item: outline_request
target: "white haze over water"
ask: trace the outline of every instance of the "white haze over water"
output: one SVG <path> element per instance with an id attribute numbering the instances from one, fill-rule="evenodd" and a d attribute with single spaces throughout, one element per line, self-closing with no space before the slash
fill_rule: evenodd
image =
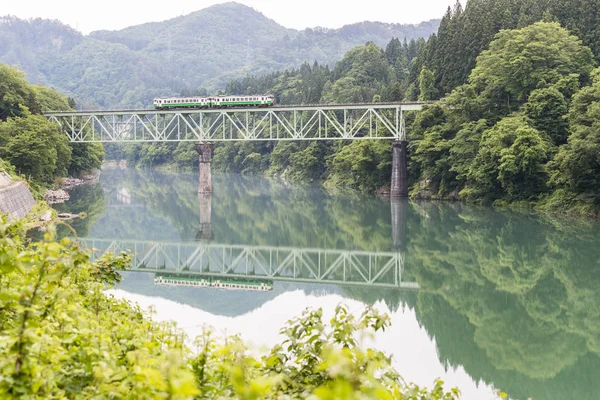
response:
<path id="1" fill-rule="evenodd" d="M 134 294 L 121 290 L 109 290 L 109 294 L 138 304 L 144 309 L 154 308 L 155 313 L 153 317 L 156 321 L 173 321 L 191 337 L 198 336 L 202 330 L 202 326 L 206 324 L 215 328 L 218 334 L 239 334 L 246 343 L 254 347 L 267 348 L 282 340 L 279 331 L 289 319 L 301 315 L 306 308 L 323 308 L 324 320 L 327 321 L 333 316 L 336 306 L 341 303 L 346 304 L 351 312 L 358 316 L 367 307 L 363 303 L 331 294 L 321 295 L 308 295 L 302 290 L 286 292 L 265 303 L 260 307 L 246 314 L 233 317 L 215 315 L 190 306 L 161 298 Z M 391 316 L 391 327 L 384 332 L 377 333 L 375 340 L 375 347 L 393 357 L 393 365 L 405 379 L 430 388 L 436 377 L 446 382 L 446 388 L 457 387 L 462 391 L 462 400 L 498 399 L 493 388 L 483 383 L 478 384 L 460 367 L 455 369 L 442 365 L 438 359 L 435 341 L 429 338 L 425 329 L 419 326 L 415 313 L 407 308 L 391 312 L 383 302 L 376 302 L 375 307 Z"/>

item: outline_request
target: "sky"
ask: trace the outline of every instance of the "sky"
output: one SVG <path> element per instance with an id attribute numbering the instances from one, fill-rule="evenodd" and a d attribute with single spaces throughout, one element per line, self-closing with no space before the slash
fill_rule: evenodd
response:
<path id="1" fill-rule="evenodd" d="M 287 28 L 303 29 L 309 27 L 339 28 L 344 25 L 367 20 L 394 23 L 416 23 L 435 18 L 441 18 L 448 6 L 454 4 L 456 0 L 367 0 L 237 0 L 237 2 L 250 6 Z M 86 34 L 96 30 L 116 30 L 147 22 L 161 21 L 193 12 L 226 1 L 222 0 L 178 0 L 165 2 L 153 0 L 107 0 L 99 1 L 77 0 L 23 0 L 21 1 L 4 1 L 0 11 L 0 15 L 11 15 L 24 19 L 40 17 L 51 19 L 57 19 Z"/>

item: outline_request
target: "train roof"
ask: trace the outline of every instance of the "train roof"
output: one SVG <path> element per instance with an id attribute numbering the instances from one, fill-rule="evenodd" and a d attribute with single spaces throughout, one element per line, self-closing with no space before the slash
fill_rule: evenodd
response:
<path id="1" fill-rule="evenodd" d="M 270 94 L 251 94 L 243 95 L 237 94 L 233 94 L 231 95 L 219 95 L 199 96 L 200 95 L 183 96 L 160 97 L 154 98 L 154 100 L 172 99 L 193 98 L 216 98 L 237 97 L 257 97 L 261 96 L 268 97 L 274 97 L 274 95 Z"/>

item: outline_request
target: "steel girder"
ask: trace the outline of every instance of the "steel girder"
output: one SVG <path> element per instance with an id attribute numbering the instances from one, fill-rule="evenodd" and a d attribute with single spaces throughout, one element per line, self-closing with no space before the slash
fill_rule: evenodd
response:
<path id="1" fill-rule="evenodd" d="M 280 281 L 286 281 L 411 289 L 418 289 L 417 282 L 404 282 L 401 277 L 404 270 L 404 255 L 398 252 L 376 252 L 302 248 L 192 243 L 172 243 L 125 240 L 93 239 L 79 239 L 82 247 L 97 250 L 92 257 L 98 257 L 109 250 L 115 253 L 125 251 L 133 253 L 132 270 L 142 272 L 163 272 L 221 277 L 259 278 Z"/>
<path id="2" fill-rule="evenodd" d="M 421 108 L 422 104 L 412 103 L 410 104 L 383 104 L 332 106 L 314 106 L 244 109 L 155 111 L 151 110 L 124 111 L 66 112 L 45 113 L 46 117 L 59 125 L 71 142 L 171 142 L 186 141 L 199 142 L 246 141 L 327 140 L 350 140 L 405 139 L 404 112 Z"/>

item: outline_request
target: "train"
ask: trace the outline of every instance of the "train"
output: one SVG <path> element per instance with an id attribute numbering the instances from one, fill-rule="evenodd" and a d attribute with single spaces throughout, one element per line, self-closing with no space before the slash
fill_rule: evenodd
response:
<path id="1" fill-rule="evenodd" d="M 155 109 L 194 109 L 225 108 L 267 107 L 272 107 L 275 103 L 275 95 L 238 95 L 202 97 L 198 96 L 181 97 L 155 98 L 153 104 Z"/>
<path id="2" fill-rule="evenodd" d="M 163 273 L 156 273 L 154 279 L 155 285 L 168 286 L 197 287 L 202 288 L 213 288 L 227 290 L 259 291 L 264 292 L 273 290 L 273 282 L 269 280 L 259 279 L 233 277 L 227 278 L 209 276 L 187 275 Z"/>

